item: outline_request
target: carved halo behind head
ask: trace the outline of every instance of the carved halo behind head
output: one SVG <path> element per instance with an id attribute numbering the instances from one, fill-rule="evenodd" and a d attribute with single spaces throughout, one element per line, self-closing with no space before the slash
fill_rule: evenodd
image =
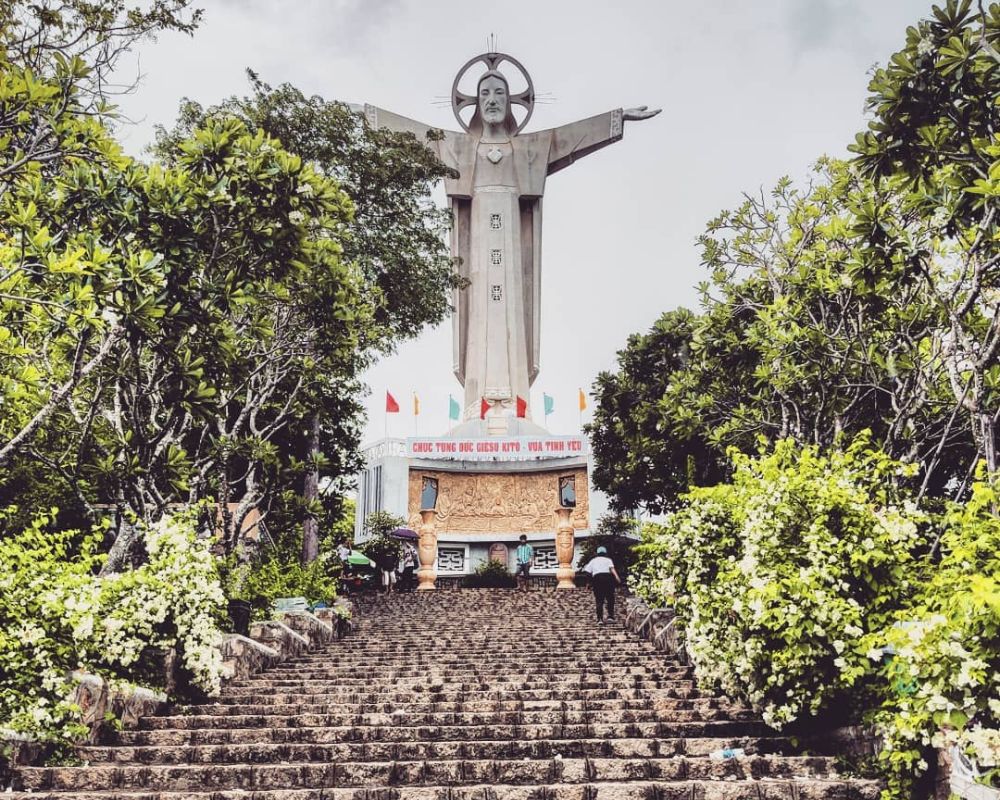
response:
<path id="1" fill-rule="evenodd" d="M 485 78 L 492 76 L 502 79 L 508 88 L 508 107 L 505 126 L 511 135 L 515 135 L 523 129 L 532 116 L 535 99 L 533 83 L 529 74 L 519 61 L 506 54 L 500 53 L 483 53 L 469 60 L 459 71 L 453 83 L 451 95 L 453 113 L 464 131 L 476 134 L 482 133 L 482 124 L 479 109 L 478 87 Z M 477 81 L 477 95 L 470 95 L 461 91 L 459 87 L 461 81 L 472 67 L 481 62 L 486 65 L 487 70 Z M 505 61 L 520 71 L 527 85 L 523 91 L 513 94 L 509 90 L 510 82 L 497 68 Z M 519 105 L 527 111 L 524 119 L 518 124 L 513 115 L 512 105 Z M 471 106 L 476 109 L 469 123 L 462 118 L 461 111 Z"/>

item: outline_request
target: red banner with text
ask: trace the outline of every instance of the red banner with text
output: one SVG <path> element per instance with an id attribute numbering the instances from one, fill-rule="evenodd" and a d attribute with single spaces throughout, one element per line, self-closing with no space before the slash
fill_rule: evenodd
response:
<path id="1" fill-rule="evenodd" d="M 587 438 L 581 436 L 524 436 L 520 437 L 495 437 L 475 439 L 436 437 L 407 438 L 407 456 L 413 459 L 479 461 L 538 460 L 587 456 L 589 450 Z"/>

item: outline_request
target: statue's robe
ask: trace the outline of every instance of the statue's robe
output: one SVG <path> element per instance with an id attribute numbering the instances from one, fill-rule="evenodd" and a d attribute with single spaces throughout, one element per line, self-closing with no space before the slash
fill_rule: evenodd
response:
<path id="1" fill-rule="evenodd" d="M 584 156 L 621 139 L 623 127 L 621 109 L 551 129 L 490 141 L 473 134 L 445 130 L 441 138 L 426 138 L 432 127 L 367 104 L 363 109 L 370 126 L 411 132 L 435 151 L 439 158 L 459 175 L 444 182 L 453 216 L 450 247 L 468 287 L 455 290 L 453 326 L 453 369 L 465 390 L 464 419 L 478 418 L 482 398 L 499 407 L 512 407 L 518 396 L 527 401 L 530 387 L 539 373 L 542 203 L 546 178 Z"/>

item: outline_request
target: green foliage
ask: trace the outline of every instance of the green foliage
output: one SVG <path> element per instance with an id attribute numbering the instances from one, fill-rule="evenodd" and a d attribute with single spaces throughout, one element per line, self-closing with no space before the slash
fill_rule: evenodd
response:
<path id="1" fill-rule="evenodd" d="M 342 540 L 353 542 L 357 509 L 355 500 L 348 498 L 341 497 L 337 503 L 335 511 L 328 512 L 326 517 L 321 522 L 321 528 L 330 547 L 333 547 Z"/>
<path id="2" fill-rule="evenodd" d="M 402 550 L 400 541 L 390 535 L 395 529 L 405 525 L 405 520 L 388 512 L 382 511 L 372 512 L 366 519 L 364 528 L 367 538 L 359 546 L 362 552 L 378 565 L 379 569 L 394 569 L 399 560 Z"/>
<path id="3" fill-rule="evenodd" d="M 597 487 L 610 494 L 615 508 L 624 512 L 644 506 L 654 513 L 660 513 L 680 494 L 692 486 L 715 482 L 723 475 L 719 455 L 709 444 L 698 417 L 698 406 L 665 404 L 663 399 L 669 383 L 685 373 L 690 364 L 693 329 L 699 319 L 685 308 L 664 313 L 648 333 L 630 336 L 625 348 L 618 352 L 618 371 L 600 373 L 594 385 L 595 405 L 594 420 L 586 426 L 595 455 L 594 483 Z"/>
<path id="4" fill-rule="evenodd" d="M 0 502 L 22 496 L 44 506 L 57 496 L 75 519 L 97 519 L 96 504 L 116 503 L 119 518 L 158 519 L 171 504 L 209 499 L 238 508 L 222 512 L 225 549 L 231 550 L 245 515 L 253 508 L 273 513 L 274 529 L 292 530 L 302 520 L 340 511 L 300 497 L 304 476 L 321 474 L 338 498 L 358 466 L 363 370 L 373 357 L 445 315 L 454 277 L 441 234 L 447 215 L 428 202 L 431 185 L 445 168 L 414 138 L 368 130 L 357 115 L 286 86 L 276 90 L 254 80 L 254 95 L 204 115 L 188 110 L 177 134 L 162 137 L 152 166 L 124 157 L 108 126 L 112 113 L 98 95 L 116 54 L 148 33 L 167 29 L 191 31 L 199 18 L 185 0 L 158 0 L 133 7 L 124 0 L 95 2 L 14 4 L 0 14 L 0 104 L 22 111 L 0 119 L 0 390 L 5 412 L 0 419 Z M 139 557 L 134 536 L 121 528 L 108 564 L 114 568 Z M 319 416 L 318 443 L 310 438 L 307 419 Z"/>
<path id="5" fill-rule="evenodd" d="M 145 648 L 176 648 L 193 685 L 210 694 L 218 690 L 221 677 L 221 656 L 215 645 L 218 632 L 213 622 L 223 599 L 214 560 L 204 543 L 196 541 L 191 516 L 177 517 L 143 528 L 143 541 L 149 561 L 137 570 L 101 577 L 94 575 L 103 558 L 96 553 L 103 531 L 85 533 L 50 529 L 54 513 L 37 515 L 29 528 L 0 540 L 0 662 L 0 728 L 48 741 L 67 742 L 82 733 L 77 709 L 69 703 L 72 670 L 85 669 L 110 678 L 128 679 L 137 676 Z"/>
<path id="6" fill-rule="evenodd" d="M 595 485 L 612 494 L 614 507 L 665 511 L 688 486 L 708 485 L 725 477 L 727 447 L 753 453 L 761 436 L 772 442 L 785 437 L 832 447 L 841 435 L 854 436 L 866 429 L 891 457 L 923 464 L 924 492 L 937 497 L 962 483 L 983 444 L 982 419 L 956 411 L 966 377 L 952 380 L 957 354 L 941 334 L 951 323 L 940 296 L 969 282 L 934 220 L 922 217 L 896 187 L 876 185 L 847 163 L 825 160 L 818 163 L 816 183 L 803 191 L 782 180 L 768 196 L 748 197 L 742 206 L 713 220 L 701 244 L 709 279 L 701 288 L 701 312 L 674 311 L 664 314 L 648 334 L 633 337 L 619 355 L 617 371 L 601 375 L 596 385 L 597 409 L 590 431 L 596 459 Z M 970 347 L 988 328 L 985 310 L 974 302 L 968 312 Z M 878 242 L 909 243 L 886 250 Z"/>
<path id="7" fill-rule="evenodd" d="M 352 265 L 358 289 L 352 332 L 357 337 L 350 352 L 339 351 L 315 363 L 302 388 L 296 386 L 297 372 L 280 384 L 281 391 L 299 390 L 301 398 L 286 414 L 292 423 L 277 427 L 269 436 L 272 457 L 260 469 L 267 484 L 264 499 L 277 529 L 290 529 L 308 517 L 323 518 L 324 510 L 300 496 L 303 479 L 312 465 L 339 496 L 359 469 L 358 452 L 363 421 L 361 373 L 377 355 L 390 351 L 402 340 L 416 335 L 426 325 L 439 323 L 447 312 L 456 278 L 442 233 L 450 222 L 449 212 L 436 208 L 429 197 L 434 182 L 449 173 L 432 152 L 411 135 L 371 129 L 360 114 L 352 113 L 346 106 L 303 94 L 292 86 L 270 87 L 250 73 L 252 93 L 207 110 L 192 102 L 184 102 L 176 128 L 159 131 L 155 154 L 168 164 L 176 163 L 178 150 L 197 130 L 214 120 L 238 119 L 251 131 L 276 139 L 318 173 L 331 177 L 352 202 L 353 213 L 336 235 L 343 261 Z M 329 302 L 320 301 L 310 305 L 317 329 L 322 327 Z M 304 434 L 314 413 L 320 424 L 318 448 Z M 335 333 L 315 336 L 312 346 L 341 341 Z"/>
<path id="8" fill-rule="evenodd" d="M 297 559 L 288 560 L 273 553 L 233 569 L 227 588 L 227 596 L 233 599 L 242 599 L 251 602 L 254 619 L 268 619 L 273 612 L 274 602 L 277 598 L 305 597 L 311 605 L 319 603 L 331 605 L 336 597 L 339 583 L 340 565 L 332 551 L 321 551 L 320 556 L 304 567 Z"/>
<path id="9" fill-rule="evenodd" d="M 971 0 L 948 0 L 942 7 L 934 6 L 932 15 L 907 29 L 905 44 L 871 79 L 867 106 L 873 117 L 868 131 L 858 135 L 852 150 L 859 154 L 859 162 L 873 174 L 884 177 L 902 176 L 907 180 L 914 201 L 924 203 L 928 214 L 940 207 L 945 211 L 953 233 L 970 226 L 984 225 L 995 231 L 998 223 L 991 199 L 997 197 L 996 153 L 988 151 L 997 141 L 995 102 L 1000 90 L 1000 3 L 991 3 L 974 10 Z M 996 241 L 988 244 L 995 252 Z"/>
<path id="10" fill-rule="evenodd" d="M 231 97 L 218 106 L 206 110 L 189 100 L 182 105 L 178 127 L 172 131 L 159 130 L 156 152 L 168 157 L 176 142 L 185 138 L 207 118 L 220 116 L 241 118 L 251 130 L 260 131 L 281 141 L 285 147 L 336 180 L 343 191 L 351 198 L 355 211 L 344 246 L 345 258 L 359 266 L 367 293 L 377 304 L 368 342 L 380 351 L 390 349 L 400 340 L 417 335 L 424 326 L 441 323 L 449 309 L 450 291 L 457 279 L 442 235 L 450 223 L 449 213 L 436 208 L 430 201 L 432 184 L 452 174 L 423 143 L 410 134 L 370 128 L 361 114 L 353 112 L 345 105 L 316 96 L 308 97 L 288 83 L 273 88 L 249 71 L 252 93 L 248 97 Z"/>
<path id="11" fill-rule="evenodd" d="M 870 80 L 868 106 L 873 115 L 867 131 L 858 135 L 852 150 L 858 154 L 857 165 L 888 190 L 898 193 L 910 214 L 931 224 L 935 239 L 880 228 L 877 208 L 869 216 L 873 225 L 869 238 L 872 257 L 906 263 L 931 289 L 932 302 L 940 309 L 947 374 L 957 406 L 975 440 L 977 457 L 984 459 L 990 472 L 998 470 L 996 420 L 1000 403 L 996 321 L 1000 298 L 1000 220 L 996 211 L 1000 190 L 1000 134 L 997 130 L 997 98 L 1000 93 L 1000 3 L 979 4 L 975 10 L 970 0 L 950 0 L 942 7 L 935 6 L 930 17 L 907 29 L 905 45 Z M 960 489 L 965 489 L 974 464 L 969 462 Z M 929 258 L 927 252 L 943 252 L 944 259 Z"/>
<path id="12" fill-rule="evenodd" d="M 864 634 L 883 629 L 919 580 L 915 558 L 925 544 L 920 527 L 925 520 L 897 486 L 908 470 L 871 447 L 868 438 L 862 436 L 845 451 L 822 456 L 816 447 L 801 447 L 789 439 L 778 443 L 772 453 L 754 458 L 733 452 L 733 482 L 721 486 L 693 489 L 662 527 L 646 529 L 641 550 L 643 560 L 633 585 L 651 604 L 675 606 L 699 682 L 751 703 L 769 723 L 778 727 L 833 711 L 845 718 L 856 715 L 870 688 L 854 678 L 857 666 L 867 662 Z"/>
<path id="13" fill-rule="evenodd" d="M 463 578 L 462 585 L 466 588 L 514 588 L 517 584 L 516 578 L 510 573 L 506 564 L 491 559 L 487 559 L 478 565 L 473 574 Z"/>
<path id="14" fill-rule="evenodd" d="M 898 613 L 899 624 L 867 637 L 873 663 L 881 663 L 884 701 L 873 717 L 885 740 L 880 758 L 888 776 L 890 797 L 899 798 L 911 797 L 914 777 L 927 770 L 930 747 L 958 746 L 980 767 L 983 782 L 1000 787 L 1000 549 L 1000 520 L 996 512 L 1000 498 L 998 477 L 981 472 L 968 503 L 952 505 L 944 518 L 940 543 L 942 560 L 930 569 L 915 602 Z"/>
<path id="15" fill-rule="evenodd" d="M 148 167 L 123 158 L 100 127 L 92 140 L 107 146 L 105 163 L 68 163 L 58 171 L 28 173 L 0 198 L 4 225 L 0 225 L 0 319 L 6 322 L 0 385 L 8 412 L 0 422 L 0 462 L 36 446 L 42 423 L 60 433 L 57 450 L 41 456 L 89 504 L 99 497 L 116 497 L 142 519 L 156 519 L 171 502 L 238 497 L 246 508 L 260 501 L 269 477 L 288 464 L 274 440 L 293 417 L 351 362 L 370 312 L 359 296 L 358 270 L 342 261 L 340 241 L 352 212 L 349 199 L 330 181 L 261 133 L 251 133 L 235 119 L 212 119 L 177 146 L 171 167 Z"/>

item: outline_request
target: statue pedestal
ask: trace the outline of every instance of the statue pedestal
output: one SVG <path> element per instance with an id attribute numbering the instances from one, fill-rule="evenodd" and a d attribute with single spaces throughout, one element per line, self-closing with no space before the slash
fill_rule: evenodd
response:
<path id="1" fill-rule="evenodd" d="M 435 509 L 422 509 L 420 513 L 422 522 L 419 532 L 418 554 L 420 565 L 418 572 L 418 582 L 417 591 L 427 591 L 435 589 L 436 573 L 434 566 L 437 556 L 437 539 L 435 525 L 436 513 Z"/>
<path id="2" fill-rule="evenodd" d="M 573 509 L 561 507 L 555 511 L 557 517 L 556 538 L 556 552 L 558 563 L 557 576 L 557 589 L 575 589 L 574 577 L 575 573 L 572 563 L 574 548 L 574 529 L 570 521 L 570 516 Z"/>

